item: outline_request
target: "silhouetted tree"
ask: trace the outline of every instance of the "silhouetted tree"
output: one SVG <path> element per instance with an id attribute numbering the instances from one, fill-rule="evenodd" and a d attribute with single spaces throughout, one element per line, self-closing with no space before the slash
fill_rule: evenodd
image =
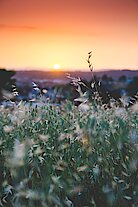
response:
<path id="1" fill-rule="evenodd" d="M 127 79 L 125 75 L 121 75 L 123 76 L 120 76 L 118 80 L 120 81 L 118 82 L 126 82 Z"/>
<path id="2" fill-rule="evenodd" d="M 0 70 L 0 100 L 2 100 L 2 90 L 4 89 L 10 91 L 11 91 L 12 85 L 15 81 L 15 80 L 11 78 L 14 76 L 16 72 L 14 71 L 7 71 L 7 70 L 3 68 L 1 69 Z"/>
<path id="3" fill-rule="evenodd" d="M 102 81 L 104 82 L 108 82 L 108 76 L 106 74 L 102 76 Z"/>
<path id="4" fill-rule="evenodd" d="M 128 85 L 127 89 L 129 96 L 134 97 L 132 96 L 136 95 L 137 92 L 138 94 L 138 76 L 134 77 L 132 82 Z"/>
<path id="5" fill-rule="evenodd" d="M 109 82 L 113 82 L 115 80 L 111 77 L 108 78 Z"/>

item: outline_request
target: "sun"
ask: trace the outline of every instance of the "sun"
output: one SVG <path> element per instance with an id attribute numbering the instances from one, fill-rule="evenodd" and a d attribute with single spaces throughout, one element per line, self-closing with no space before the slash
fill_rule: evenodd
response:
<path id="1" fill-rule="evenodd" d="M 60 69 L 60 65 L 58 64 L 54 64 L 53 68 L 56 70 L 59 70 Z"/>

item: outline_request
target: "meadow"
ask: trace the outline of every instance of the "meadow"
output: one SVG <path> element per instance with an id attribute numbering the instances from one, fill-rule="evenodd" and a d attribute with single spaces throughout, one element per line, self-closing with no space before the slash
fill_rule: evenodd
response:
<path id="1" fill-rule="evenodd" d="M 100 88 L 94 80 L 92 63 L 90 61 L 91 55 L 90 51 L 88 58 L 89 69 L 91 69 L 93 80 L 89 89 L 92 93 L 88 95 L 88 87 L 80 79 L 69 77 L 80 96 L 73 101 L 66 100 L 60 104 L 54 104 L 44 97 L 44 94 L 39 94 L 36 100 L 15 102 L 11 100 L 11 104 L 7 107 L 3 105 L 0 106 L 0 206 L 3 207 L 103 207 L 136 207 L 138 204 L 137 194 L 138 190 L 137 178 L 138 172 L 138 163 L 137 159 L 138 153 L 138 109 L 137 94 L 133 99 L 133 104 L 128 97 L 122 97 L 118 101 L 109 96 L 110 100 L 106 105 L 103 101 L 99 92 Z M 17 97 L 18 93 L 14 87 L 13 95 Z M 40 91 L 34 82 L 33 87 L 36 91 Z M 86 91 L 82 93 L 82 86 L 86 87 Z M 9 98 L 12 96 L 7 94 Z"/>
<path id="2" fill-rule="evenodd" d="M 110 107 L 102 104 L 96 93 L 92 101 L 84 100 L 84 94 L 80 94 L 79 100 L 83 99 L 82 103 L 78 106 L 68 101 L 59 106 L 55 106 L 47 102 L 39 106 L 35 106 L 21 102 L 10 107 L 6 108 L 2 106 L 0 108 L 0 197 L 1 199 L 0 206 L 29 207 L 39 206 L 46 207 L 84 206 L 93 207 L 123 207 L 128 206 L 137 207 L 137 192 L 138 188 L 137 181 L 137 169 L 138 131 L 138 102 L 130 107 L 123 106 L 124 102 L 120 105 L 112 100 L 110 103 Z M 39 101 L 43 101 L 42 96 Z"/>

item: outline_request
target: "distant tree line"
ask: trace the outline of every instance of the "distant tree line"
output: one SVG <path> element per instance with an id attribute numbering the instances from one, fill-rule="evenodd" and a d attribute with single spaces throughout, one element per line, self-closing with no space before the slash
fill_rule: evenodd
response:
<path id="1" fill-rule="evenodd" d="M 15 79 L 12 77 L 14 76 L 16 72 L 14 71 L 9 70 L 9 71 L 3 68 L 1 68 L 0 71 L 0 102 L 3 98 L 3 90 L 10 91 L 12 91 L 12 85 L 15 84 Z"/>
<path id="2" fill-rule="evenodd" d="M 89 95 L 89 97 L 92 97 L 93 93 L 97 90 L 102 98 L 103 103 L 108 103 L 111 97 L 118 100 L 124 94 L 128 96 L 133 97 L 138 93 L 138 78 L 137 76 L 130 79 L 124 75 L 120 76 L 118 80 L 115 80 L 111 77 L 106 76 L 108 75 L 103 75 L 101 78 L 94 76 L 92 80 L 90 81 L 82 80 L 82 82 L 88 87 L 85 87 L 82 83 L 81 88 L 84 93 L 86 90 Z M 15 71 L 7 70 L 1 67 L 0 72 L 0 101 L 4 100 L 3 99 L 3 90 L 12 92 L 12 85 L 15 85 L 16 81 L 13 76 L 17 73 Z M 50 89 L 52 94 L 56 91 L 57 95 L 58 96 L 63 98 L 64 96 L 64 99 L 68 99 L 72 101 L 79 96 L 75 86 L 71 84 L 65 84 L 67 85 L 62 85 L 54 86 Z M 20 88 L 18 85 L 17 89 L 19 93 L 21 99 L 26 96 L 26 101 L 29 99 L 28 94 L 32 91 L 32 87 L 28 84 L 20 86 Z M 92 82 L 96 83 L 92 87 Z"/>

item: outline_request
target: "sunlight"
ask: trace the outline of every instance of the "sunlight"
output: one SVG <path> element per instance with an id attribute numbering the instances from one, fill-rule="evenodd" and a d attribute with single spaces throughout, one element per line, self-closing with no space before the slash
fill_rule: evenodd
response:
<path id="1" fill-rule="evenodd" d="M 54 64 L 54 67 L 52 67 L 56 70 L 59 70 L 60 69 L 60 65 L 58 64 Z"/>

